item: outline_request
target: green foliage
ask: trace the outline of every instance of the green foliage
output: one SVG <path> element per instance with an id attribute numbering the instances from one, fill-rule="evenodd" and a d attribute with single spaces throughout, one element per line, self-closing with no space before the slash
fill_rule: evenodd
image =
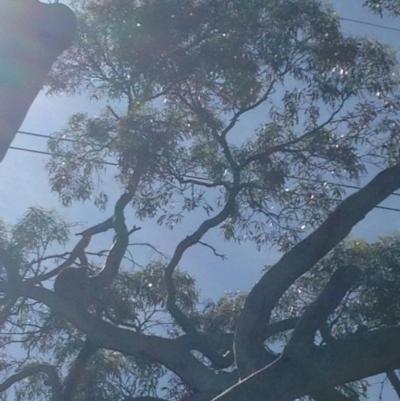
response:
<path id="1" fill-rule="evenodd" d="M 69 226 L 59 214 L 56 210 L 48 210 L 38 207 L 30 207 L 23 217 L 13 228 L 11 238 L 13 245 L 26 251 L 36 251 L 40 250 L 45 251 L 47 247 L 51 245 L 55 242 L 64 246 L 69 240 Z"/>
<path id="2" fill-rule="evenodd" d="M 42 259 L 48 250 L 57 245 L 66 245 L 70 238 L 70 225 L 54 210 L 49 210 L 39 207 L 30 207 L 23 217 L 13 226 L 8 226 L 0 218 L 0 245 L 2 249 L 6 249 L 9 254 L 19 268 L 19 273 L 26 278 L 31 278 L 47 269 L 43 264 Z M 2 279 L 7 281 L 10 279 L 15 282 L 16 277 L 9 277 L 14 276 L 10 270 L 7 271 L 7 280 L 3 269 L 1 273 Z M 31 258 L 30 262 L 26 261 Z"/>
<path id="3" fill-rule="evenodd" d="M 363 279 L 361 284 L 354 292 L 354 296 L 350 297 L 343 313 L 342 328 L 346 321 L 346 328 L 352 331 L 356 325 L 365 324 L 370 328 L 379 328 L 391 326 L 398 324 L 400 316 L 399 299 L 400 290 L 399 271 L 400 251 L 399 253 L 400 237 L 398 234 L 392 236 L 381 237 L 375 242 L 370 244 L 362 240 L 350 240 L 334 250 L 329 258 L 322 263 L 322 269 L 332 272 L 332 267 L 341 264 L 356 264 L 363 270 Z M 352 329 L 351 324 L 355 324 Z"/>
<path id="4" fill-rule="evenodd" d="M 218 210 L 225 201 L 230 187 L 241 186 L 230 218 L 222 226 L 225 238 L 238 241 L 253 240 L 259 247 L 271 240 L 283 250 L 290 248 L 303 235 L 304 227 L 313 228 L 342 197 L 338 187 L 326 185 L 327 181 L 357 180 L 366 171 L 365 163 L 371 161 L 382 166 L 391 163 L 398 151 L 397 144 L 381 126 L 394 126 L 398 104 L 395 92 L 398 83 L 395 55 L 389 48 L 375 41 L 341 35 L 338 15 L 317 1 L 215 0 L 189 1 L 178 0 L 132 1 L 77 1 L 76 5 L 79 22 L 79 33 L 76 43 L 55 65 L 48 82 L 49 92 L 87 93 L 95 99 L 106 98 L 111 102 L 98 117 L 81 114 L 72 117 L 67 127 L 55 136 L 48 146 L 54 157 L 48 164 L 52 188 L 65 204 L 93 199 L 97 206 L 104 207 L 107 201 L 107 192 L 101 181 L 108 163 L 118 165 L 118 178 L 124 186 L 137 163 L 147 160 L 149 165 L 135 202 L 137 216 L 142 219 L 157 217 L 159 222 L 173 228 L 189 212 Z M 256 117 L 261 125 L 243 129 L 239 122 Z M 111 105 L 118 99 L 118 110 Z"/>
<path id="5" fill-rule="evenodd" d="M 384 11 L 388 11 L 391 15 L 396 16 L 400 15 L 400 1 L 398 0 L 368 0 L 366 1 L 365 1 L 364 5 L 370 8 L 373 12 L 382 16 Z"/>
<path id="6" fill-rule="evenodd" d="M 125 325 L 128 327 L 133 327 L 139 332 L 152 332 L 153 327 L 159 330 L 164 326 L 167 327 L 171 324 L 169 315 L 165 306 L 167 295 L 167 290 L 164 281 L 164 274 L 165 266 L 158 262 L 151 262 L 145 268 L 131 272 L 125 272 L 120 274 L 113 285 L 104 295 L 104 301 L 107 305 L 108 311 L 108 317 L 120 325 Z M 177 304 L 187 314 L 192 314 L 198 301 L 198 293 L 195 289 L 195 279 L 179 270 L 174 273 L 174 278 L 177 294 Z"/>
<path id="7" fill-rule="evenodd" d="M 101 296 L 100 303 L 105 319 L 121 327 L 126 327 L 139 333 L 165 335 L 171 334 L 174 323 L 166 309 L 165 304 L 167 293 L 163 278 L 165 266 L 158 262 L 152 262 L 143 269 L 127 270 L 121 273 L 111 287 L 106 289 Z M 173 382 L 177 389 L 180 385 L 162 366 L 107 350 L 99 350 L 91 359 L 84 372 L 76 400 L 99 400 L 120 399 L 124 397 L 156 394 L 159 390 L 158 386 L 160 379 Z M 11 318 L 12 324 L 8 334 L 1 336 L 3 343 L 18 341 L 26 353 L 50 357 L 53 365 L 61 371 L 69 367 L 81 349 L 85 340 L 84 336 L 71 325 L 47 308 L 22 299 L 16 306 L 18 313 Z M 15 233 L 24 232 L 23 228 L 33 228 L 33 222 L 38 223 L 37 229 L 42 228 L 42 236 L 36 238 L 35 245 L 43 251 L 52 240 L 61 240 L 67 227 L 55 212 L 38 209 L 30 209 L 19 223 L 5 231 L 6 235 L 17 237 Z M 199 294 L 195 288 L 195 279 L 178 270 L 173 274 L 177 293 L 177 305 L 188 314 L 194 314 L 197 307 Z M 16 398 L 22 400 L 27 398 L 35 400 L 45 399 L 50 393 L 50 388 L 43 385 L 43 375 L 33 375 L 16 385 Z M 41 361 L 29 358 L 29 363 L 19 364 L 19 370 Z M 44 271 L 30 269 L 28 273 L 38 275 Z M 92 264 L 93 274 L 100 268 Z M 96 305 L 92 312 L 96 313 Z M 28 248 L 31 243 L 25 243 Z"/>
<path id="8" fill-rule="evenodd" d="M 368 162 L 384 168 L 400 161 L 397 118 L 399 109 L 397 64 L 394 52 L 380 42 L 342 35 L 338 15 L 316 0 L 73 0 L 79 21 L 79 33 L 76 43 L 56 63 L 48 81 L 49 93 L 86 94 L 106 107 L 95 117 L 82 112 L 71 116 L 65 128 L 53 136 L 48 145 L 52 158 L 48 166 L 51 187 L 66 207 L 77 201 L 89 201 L 104 210 L 111 195 L 106 179 L 110 170 L 121 186 L 126 187 L 137 167 L 146 166 L 132 203 L 138 220 L 154 219 L 171 230 L 191 213 L 204 222 L 200 227 L 219 226 L 225 239 L 239 242 L 252 240 L 259 250 L 269 242 L 284 253 L 322 221 L 341 200 L 344 192 L 341 182 L 357 181 L 366 174 Z M 306 307 L 317 297 L 338 265 L 357 264 L 363 271 L 363 281 L 343 302 L 328 322 L 333 335 L 341 338 L 365 323 L 371 330 L 399 323 L 399 237 L 390 237 L 370 244 L 360 241 L 346 241 L 298 281 L 282 296 L 273 313 L 273 323 L 302 315 Z M 116 326 L 149 335 L 181 336 L 182 329 L 167 310 L 168 290 L 164 272 L 173 266 L 153 259 L 140 269 L 125 259 L 116 280 L 101 293 L 89 312 Z M 176 400 L 187 391 L 185 384 L 162 366 L 107 350 L 99 350 L 87 365 L 75 400 L 107 400 L 160 394 Z M 6 326 L 11 329 L 1 336 L 4 343 L 20 342 L 25 353 L 49 359 L 60 372 L 66 372 L 87 340 L 77 329 L 40 303 L 3 297 L 0 304 L 11 311 Z M 56 212 L 32 207 L 13 228 L 0 222 L 0 245 L 19 258 L 17 262 L 24 279 L 37 279 L 68 258 L 69 254 L 48 255 L 68 243 L 70 226 Z M 173 277 L 176 306 L 202 334 L 216 335 L 234 332 L 247 293 L 225 294 L 218 300 L 202 300 L 194 278 L 176 268 Z M 34 376 L 17 388 L 17 399 L 45 399 L 49 388 L 40 385 L 42 376 Z M 86 255 L 92 276 L 101 271 L 107 250 Z M 364 394 L 365 382 L 340 388 L 345 395 Z M 268 338 L 269 345 L 285 344 L 291 331 Z M 395 14 L 388 1 L 369 1 L 368 6 L 386 7 Z M 214 362 L 194 353 L 209 368 Z M 28 366 L 11 361 L 10 366 L 17 369 Z M 76 266 L 87 263 L 80 253 Z M 4 272 L 1 283 L 8 283 Z"/>
<path id="9" fill-rule="evenodd" d="M 224 293 L 221 298 L 216 301 L 210 300 L 205 300 L 199 305 L 196 312 L 192 317 L 201 331 L 208 334 L 229 333 L 233 333 L 235 329 L 237 320 L 247 295 L 247 293 L 238 291 L 237 293 Z"/>
<path id="10" fill-rule="evenodd" d="M 274 321 L 280 321 L 289 318 L 302 315 L 305 309 L 321 292 L 332 274 L 338 267 L 348 265 L 357 265 L 362 271 L 362 278 L 358 285 L 347 296 L 331 318 L 331 329 L 334 336 L 339 337 L 356 332 L 359 326 L 364 325 L 371 329 L 377 329 L 396 325 L 400 320 L 400 271 L 400 234 L 391 236 L 381 237 L 375 242 L 369 243 L 360 239 L 347 240 L 338 246 L 310 271 L 295 282 L 280 300 L 274 312 Z M 290 332 L 273 338 L 280 341 L 289 339 Z"/>

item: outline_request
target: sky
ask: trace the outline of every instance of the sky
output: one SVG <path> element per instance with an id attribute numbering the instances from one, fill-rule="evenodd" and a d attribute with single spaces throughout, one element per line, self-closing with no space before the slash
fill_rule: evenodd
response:
<path id="1" fill-rule="evenodd" d="M 104 220 L 111 215 L 112 199 L 109 208 L 105 213 L 99 211 L 89 204 L 76 204 L 68 208 L 61 206 L 56 195 L 51 193 L 44 165 L 48 157 L 43 155 L 13 150 L 9 151 L 0 167 L 0 215 L 9 223 L 15 223 L 31 205 L 57 209 L 69 222 L 83 222 L 86 227 Z M 250 290 L 261 275 L 261 270 L 264 265 L 276 262 L 280 256 L 276 249 L 265 246 L 259 253 L 252 244 L 235 245 L 224 242 L 221 235 L 216 231 L 206 236 L 205 241 L 217 246 L 218 253 L 230 255 L 226 261 L 216 260 L 210 250 L 200 246 L 189 249 L 182 261 L 182 267 L 195 277 L 204 297 L 218 298 L 224 291 Z M 64 127 L 68 116 L 76 112 L 86 111 L 92 116 L 98 114 L 101 105 L 91 101 L 84 96 L 78 97 L 59 96 L 47 97 L 42 91 L 32 106 L 21 128 L 24 131 L 48 135 Z M 191 233 L 202 220 L 192 215 L 183 226 L 171 231 L 150 223 L 142 226 L 142 230 L 136 233 L 132 240 L 140 243 L 151 242 L 170 256 L 180 240 Z M 400 230 L 400 220 L 397 212 L 374 209 L 353 231 L 352 235 L 374 240 L 379 234 L 389 234 Z M 395 28 L 400 27 L 400 19 L 381 19 L 361 7 L 363 0 L 336 0 L 331 3 L 341 17 Z M 368 25 L 342 20 L 341 24 L 344 32 L 379 39 L 399 49 L 400 32 L 392 31 Z M 46 139 L 18 134 L 12 146 L 46 151 Z M 91 250 L 108 249 L 111 243 L 111 232 L 96 240 L 96 245 Z M 133 248 L 138 251 L 137 262 L 142 263 L 152 254 L 149 248 Z M 109 187 L 116 200 L 121 191 L 111 178 L 114 172 L 111 167 Z M 382 205 L 399 208 L 398 198 L 390 197 Z M 380 387 L 376 385 L 370 395 L 370 400 L 378 400 Z M 384 399 L 391 400 L 394 394 L 389 390 L 385 390 Z M 241 122 L 246 125 L 246 119 Z"/>

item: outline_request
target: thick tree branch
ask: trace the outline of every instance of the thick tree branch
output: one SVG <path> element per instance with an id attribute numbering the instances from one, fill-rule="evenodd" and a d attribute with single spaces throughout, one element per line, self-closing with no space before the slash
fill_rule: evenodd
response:
<path id="1" fill-rule="evenodd" d="M 311 397 L 316 401 L 359 401 L 359 397 L 355 396 L 350 398 L 346 396 L 337 390 L 333 388 L 329 389 L 322 390 L 316 393 L 311 394 Z"/>
<path id="2" fill-rule="evenodd" d="M 227 351 L 233 351 L 234 333 L 203 334 L 201 333 L 190 333 L 178 337 L 174 340 L 190 350 L 194 350 L 201 351 L 207 344 L 213 348 L 213 349 Z M 268 326 L 265 340 L 270 337 L 283 332 L 294 329 L 299 321 L 299 317 L 294 317 L 279 322 L 273 323 Z"/>
<path id="3" fill-rule="evenodd" d="M 96 278 L 93 286 L 103 287 L 108 283 L 112 281 L 115 276 L 115 271 L 114 266 L 118 266 L 117 270 L 124 254 L 126 250 L 125 243 L 127 240 L 126 236 L 127 230 L 124 221 L 124 216 L 123 212 L 125 207 L 132 199 L 135 194 L 141 178 L 147 167 L 147 161 L 139 160 L 132 176 L 126 192 L 118 200 L 114 209 L 114 215 L 106 220 L 85 230 L 82 233 L 76 234 L 82 237 L 76 245 L 68 257 L 61 265 L 49 272 L 26 281 L 32 284 L 36 284 L 47 280 L 55 276 L 64 269 L 71 266 L 78 258 L 84 258 L 85 251 L 91 240 L 94 235 L 105 232 L 114 227 L 116 234 L 116 240 L 111 249 L 107 257 L 106 263 L 103 269 L 99 274 L 100 278 Z"/>
<path id="4" fill-rule="evenodd" d="M 399 378 L 394 370 L 392 371 L 393 370 L 386 372 L 389 380 L 397 394 L 400 400 L 400 382 Z"/>
<path id="5" fill-rule="evenodd" d="M 281 321 L 269 324 L 266 331 L 266 335 L 264 341 L 268 338 L 277 334 L 290 330 L 294 329 L 298 323 L 300 318 L 298 317 L 292 317 L 294 318 L 289 318 Z"/>
<path id="6" fill-rule="evenodd" d="M 69 370 L 68 375 L 65 380 L 64 384 L 63 401 L 73 401 L 76 391 L 83 377 L 84 371 L 87 365 L 91 358 L 96 352 L 99 348 L 88 340 L 86 340 L 78 355 Z"/>
<path id="7" fill-rule="evenodd" d="M 285 348 L 284 353 L 296 351 L 299 347 L 302 349 L 304 345 L 313 345 L 316 332 L 332 313 L 340 303 L 348 291 L 355 283 L 362 271 L 356 266 L 351 265 L 342 267 L 335 271 L 326 286 L 316 300 L 308 307 L 299 321 L 295 329 L 291 338 Z"/>
<path id="8" fill-rule="evenodd" d="M 204 391 L 209 390 L 218 393 L 234 383 L 232 376 L 224 372 L 220 372 L 218 376 L 206 367 L 192 355 L 190 351 L 174 340 L 153 336 L 148 336 L 129 330 L 116 327 L 92 315 L 86 311 L 78 310 L 76 304 L 59 298 L 53 292 L 43 288 L 23 285 L 21 289 L 21 296 L 29 297 L 45 304 L 51 308 L 54 312 L 59 314 L 88 336 L 89 340 L 99 348 L 104 348 L 120 352 L 124 354 L 146 359 L 150 362 L 160 363 L 180 377 L 193 391 Z"/>
<path id="9" fill-rule="evenodd" d="M 322 225 L 283 256 L 260 280 L 254 287 L 246 300 L 244 308 L 239 318 L 235 339 L 235 347 L 236 361 L 242 378 L 246 377 L 263 366 L 263 360 L 265 356 L 263 341 L 272 310 L 278 300 L 295 280 L 310 269 L 335 246 L 346 237 L 354 226 L 364 218 L 369 211 L 381 202 L 400 186 L 400 163 L 381 172 L 363 188 L 345 199 L 328 217 Z"/>
<path id="10" fill-rule="evenodd" d="M 210 361 L 220 369 L 229 367 L 234 363 L 233 352 L 234 333 L 203 334 L 201 333 L 189 333 L 176 338 L 175 341 L 181 344 L 187 349 L 199 351 L 204 355 L 208 357 L 210 355 L 218 355 L 219 359 Z M 267 331 L 265 340 L 269 337 L 286 331 L 291 330 L 295 327 L 299 320 L 299 318 L 295 317 L 269 325 Z M 215 350 L 224 352 L 227 355 L 221 356 L 216 354 Z M 274 355 L 274 360 L 277 358 Z"/>
<path id="11" fill-rule="evenodd" d="M 126 191 L 117 201 L 114 209 L 113 226 L 115 233 L 115 241 L 107 257 L 104 267 L 96 277 L 93 277 L 90 281 L 90 285 L 96 292 L 108 285 L 110 285 L 118 274 L 120 265 L 129 244 L 129 233 L 125 223 L 124 210 L 127 205 L 131 202 L 136 192 L 142 176 L 145 172 L 148 166 L 148 162 L 139 158 L 137 162 Z"/>
<path id="12" fill-rule="evenodd" d="M 227 368 L 233 364 L 234 360 L 231 352 L 228 352 L 228 355 L 224 356 L 220 355 L 217 351 L 233 351 L 233 333 L 224 333 L 212 335 L 207 335 L 199 333 L 189 333 L 191 334 L 186 334 L 175 339 L 181 345 L 190 350 L 195 350 L 200 352 L 204 355 L 209 358 L 215 368 L 222 369 Z"/>
<path id="13" fill-rule="evenodd" d="M 56 370 L 53 366 L 49 364 L 44 363 L 40 364 L 34 365 L 24 368 L 19 372 L 7 378 L 4 382 L 0 384 L 0 393 L 5 391 L 14 384 L 28 377 L 39 374 L 46 374 L 48 383 L 52 389 L 52 401 L 58 401 L 62 400 L 62 390 L 63 388 L 60 379 Z"/>
<path id="14" fill-rule="evenodd" d="M 213 401 L 291 401 L 297 398 L 368 377 L 395 369 L 400 365 L 400 326 L 390 328 L 365 332 L 319 347 L 305 347 L 303 354 L 300 350 L 289 357 L 282 356 L 272 364 L 253 374 L 215 398 Z"/>

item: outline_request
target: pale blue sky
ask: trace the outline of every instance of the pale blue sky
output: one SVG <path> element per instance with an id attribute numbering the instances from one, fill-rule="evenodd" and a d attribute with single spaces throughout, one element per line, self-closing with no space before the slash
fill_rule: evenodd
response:
<path id="1" fill-rule="evenodd" d="M 110 210 L 103 214 L 89 204 L 76 204 L 70 208 L 61 207 L 56 196 L 50 192 L 44 166 L 47 156 L 19 151 L 10 150 L 0 166 L 0 214 L 10 223 L 21 217 L 28 207 L 33 205 L 56 208 L 70 221 L 84 221 L 87 226 L 100 222 L 111 214 Z M 261 252 L 257 252 L 252 244 L 235 245 L 224 242 L 217 231 L 205 237 L 205 241 L 218 246 L 218 252 L 229 255 L 228 260 L 224 261 L 215 258 L 208 249 L 200 246 L 191 248 L 185 255 L 181 265 L 190 273 L 196 276 L 200 288 L 206 297 L 218 297 L 223 291 L 250 290 L 259 277 L 263 265 L 275 262 L 279 256 L 277 251 L 266 246 Z M 40 92 L 20 130 L 48 135 L 64 126 L 68 116 L 75 112 L 86 111 L 94 116 L 99 111 L 99 105 L 83 97 L 70 98 L 66 96 L 56 97 L 47 97 Z M 196 228 L 201 219 L 194 216 L 189 218 L 182 226 L 173 231 L 151 224 L 142 225 L 142 229 L 131 239 L 136 242 L 151 242 L 170 256 L 178 242 Z M 374 209 L 367 217 L 353 232 L 353 236 L 361 236 L 368 239 L 372 239 L 381 234 L 385 234 L 400 230 L 399 217 L 398 213 Z M 380 19 L 361 7 L 363 0 L 336 0 L 331 3 L 342 17 L 398 28 L 400 20 Z M 380 39 L 398 48 L 400 33 L 342 20 L 342 29 L 346 32 Z M 45 139 L 18 134 L 12 146 L 41 150 L 46 150 L 46 143 Z M 102 236 L 91 250 L 108 248 L 111 242 L 111 234 Z M 143 262 L 149 257 L 149 250 L 145 248 L 133 248 L 132 252 L 139 252 L 138 261 Z M 384 206 L 399 207 L 398 198 L 393 197 L 384 202 Z M 115 183 L 110 179 L 110 193 L 114 193 L 114 201 L 120 193 Z M 378 394 L 375 390 L 371 395 L 370 400 L 378 400 Z M 242 125 L 246 125 L 246 119 L 242 119 Z M 111 198 L 110 206 L 114 205 Z M 131 219 L 131 226 L 135 222 Z M 387 392 L 386 399 L 390 398 Z"/>

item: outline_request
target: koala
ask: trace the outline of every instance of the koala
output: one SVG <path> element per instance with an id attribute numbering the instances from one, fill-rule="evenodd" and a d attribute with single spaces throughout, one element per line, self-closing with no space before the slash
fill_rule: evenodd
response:
<path id="1" fill-rule="evenodd" d="M 88 269 L 83 267 L 78 268 L 68 267 L 60 272 L 57 276 L 54 283 L 54 290 L 57 295 L 62 298 L 73 302 L 81 305 L 85 305 L 89 306 L 90 302 L 91 296 L 89 289 L 89 284 Z"/>

